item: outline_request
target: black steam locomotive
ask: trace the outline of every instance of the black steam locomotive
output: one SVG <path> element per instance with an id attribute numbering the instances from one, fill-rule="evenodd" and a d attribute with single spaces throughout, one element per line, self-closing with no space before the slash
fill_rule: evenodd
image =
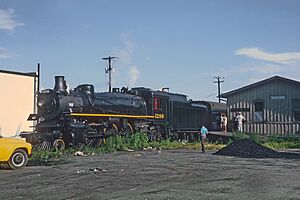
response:
<path id="1" fill-rule="evenodd" d="M 31 115 L 29 119 L 37 121 L 35 132 L 37 139 L 32 143 L 38 143 L 43 144 L 45 148 L 53 147 L 59 149 L 69 146 L 88 145 L 95 145 L 104 140 L 111 135 L 119 134 L 126 135 L 136 132 L 147 132 L 150 140 L 155 140 L 163 138 L 181 138 L 198 132 L 202 125 L 209 127 L 211 123 L 211 113 L 210 106 L 204 102 L 188 100 L 186 95 L 170 93 L 166 91 L 155 91 L 143 87 L 133 88 L 129 90 L 126 88 L 119 89 L 114 87 L 113 92 L 105 92 L 95 93 L 93 85 L 87 84 L 79 85 L 74 90 L 67 91 L 66 83 L 63 76 L 56 76 L 54 89 L 47 89 L 39 93 L 37 102 L 38 110 L 37 115 Z"/>

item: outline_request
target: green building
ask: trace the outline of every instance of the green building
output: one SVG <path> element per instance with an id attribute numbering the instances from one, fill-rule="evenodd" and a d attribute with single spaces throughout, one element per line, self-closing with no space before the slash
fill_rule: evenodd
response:
<path id="1" fill-rule="evenodd" d="M 243 124 L 243 129 L 245 132 L 265 134 L 295 134 L 300 132 L 300 82 L 278 76 L 272 77 L 223 94 L 220 97 L 227 99 L 227 111 L 228 119 L 232 128 L 234 118 L 239 111 L 247 119 Z"/>

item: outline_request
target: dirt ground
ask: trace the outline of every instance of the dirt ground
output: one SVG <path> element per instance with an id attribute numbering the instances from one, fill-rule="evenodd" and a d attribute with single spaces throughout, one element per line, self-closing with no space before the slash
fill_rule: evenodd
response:
<path id="1" fill-rule="evenodd" d="M 0 169 L 0 199 L 110 199 L 139 199 L 143 200 L 172 199 L 295 199 L 300 199 L 300 159 L 252 159 L 213 155 L 214 151 L 209 151 L 205 155 L 195 150 L 177 150 L 155 151 L 125 152 L 82 157 L 70 157 L 65 163 L 52 166 L 28 166 L 17 171 Z"/>

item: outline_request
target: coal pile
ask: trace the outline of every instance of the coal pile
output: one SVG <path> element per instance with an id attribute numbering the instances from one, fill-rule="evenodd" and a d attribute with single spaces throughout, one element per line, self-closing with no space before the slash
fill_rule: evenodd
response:
<path id="1" fill-rule="evenodd" d="M 215 153 L 213 154 L 218 155 L 231 156 L 247 158 L 281 158 L 296 159 L 300 159 L 300 154 L 294 153 L 278 152 L 269 148 L 263 146 L 251 140 L 247 139 L 243 139 L 241 140 L 236 140 L 232 143 L 221 149 Z"/>

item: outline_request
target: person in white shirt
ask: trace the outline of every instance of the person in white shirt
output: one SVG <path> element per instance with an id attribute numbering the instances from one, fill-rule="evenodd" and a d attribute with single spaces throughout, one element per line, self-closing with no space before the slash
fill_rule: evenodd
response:
<path id="1" fill-rule="evenodd" d="M 225 113 L 222 113 L 221 118 L 222 125 L 222 129 L 225 133 L 227 130 L 227 117 Z"/>
<path id="2" fill-rule="evenodd" d="M 244 119 L 245 120 L 246 120 L 244 116 L 239 112 L 237 116 L 236 115 L 236 120 L 238 123 L 238 131 L 242 132 L 243 131 L 243 127 L 242 127 Z"/>

